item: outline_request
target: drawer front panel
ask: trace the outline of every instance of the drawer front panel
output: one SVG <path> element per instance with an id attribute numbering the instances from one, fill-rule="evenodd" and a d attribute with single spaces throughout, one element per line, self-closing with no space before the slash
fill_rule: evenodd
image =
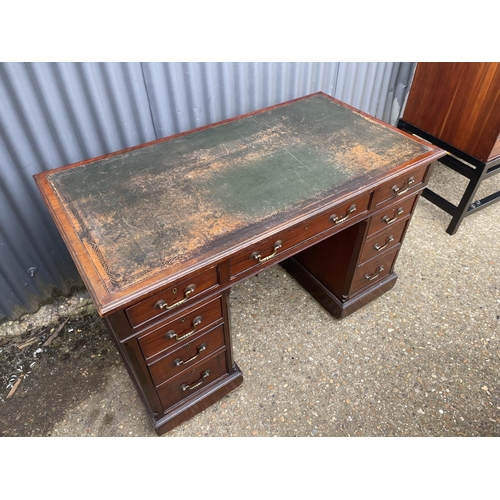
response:
<path id="1" fill-rule="evenodd" d="M 408 217 L 412 212 L 416 200 L 416 196 L 403 200 L 388 207 L 377 215 L 372 216 L 367 236 L 370 236 L 381 230 L 385 229 Z"/>
<path id="2" fill-rule="evenodd" d="M 197 297 L 200 293 L 209 289 L 217 285 L 218 281 L 216 268 L 213 267 L 205 271 L 188 279 L 182 281 L 148 298 L 137 304 L 126 309 L 126 313 L 130 323 L 133 327 L 137 327 L 150 320 L 177 310 L 177 308 Z"/>
<path id="3" fill-rule="evenodd" d="M 307 221 L 259 242 L 253 246 L 242 251 L 230 260 L 231 277 L 233 277 L 252 269 L 256 272 L 266 263 L 278 258 L 280 253 L 289 249 L 327 230 L 337 227 L 341 230 L 346 225 L 354 219 L 358 218 L 367 212 L 372 193 L 368 193 L 360 197 L 338 206 L 319 216 L 314 217 Z"/>
<path id="4" fill-rule="evenodd" d="M 390 273 L 393 264 L 398 250 L 396 249 L 390 252 L 359 266 L 356 271 L 353 280 L 350 292 L 352 294 L 366 287 L 379 281 Z"/>
<path id="5" fill-rule="evenodd" d="M 225 348 L 219 352 L 208 358 L 198 363 L 191 368 L 186 370 L 176 377 L 158 387 L 157 392 L 162 405 L 166 409 L 188 397 L 201 391 L 209 384 L 217 379 L 227 373 L 226 358 Z"/>
<path id="6" fill-rule="evenodd" d="M 149 368 L 151 375 L 156 386 L 160 385 L 193 365 L 197 362 L 207 358 L 217 350 L 224 346 L 224 329 L 223 324 L 191 341 L 187 341 L 176 349 L 171 352 L 163 358 L 152 364 Z"/>
<path id="7" fill-rule="evenodd" d="M 423 183 L 428 166 L 425 165 L 409 173 L 402 175 L 395 179 L 381 186 L 375 193 L 375 200 L 376 208 L 387 202 L 396 201 L 401 196 L 417 191 L 423 187 Z"/>
<path id="8" fill-rule="evenodd" d="M 158 328 L 150 333 L 139 338 L 139 344 L 146 359 L 146 361 L 169 348 L 174 348 L 186 341 L 190 341 L 197 337 L 215 322 L 222 319 L 222 300 L 220 297 L 191 311 Z"/>
<path id="9" fill-rule="evenodd" d="M 378 233 L 374 236 L 366 241 L 362 250 L 360 261 L 361 264 L 380 255 L 384 252 L 388 251 L 400 243 L 403 234 L 407 224 L 408 219 L 398 222 L 393 225 L 389 225 L 386 229 Z"/>

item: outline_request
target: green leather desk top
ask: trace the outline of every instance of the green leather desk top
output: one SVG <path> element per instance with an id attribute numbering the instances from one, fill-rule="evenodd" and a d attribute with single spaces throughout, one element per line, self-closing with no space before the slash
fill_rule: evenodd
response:
<path id="1" fill-rule="evenodd" d="M 373 181 L 392 169 L 432 152 L 430 147 L 349 108 L 323 94 L 314 94 L 305 98 L 213 126 L 73 167 L 58 169 L 48 173 L 47 178 L 90 259 L 105 289 L 111 296 L 169 269 L 175 271 L 207 253 L 221 251 L 292 217 L 323 199 L 341 195 Z"/>

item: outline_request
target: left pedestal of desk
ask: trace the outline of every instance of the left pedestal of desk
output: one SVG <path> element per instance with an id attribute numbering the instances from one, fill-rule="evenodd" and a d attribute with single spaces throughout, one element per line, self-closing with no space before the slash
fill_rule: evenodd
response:
<path id="1" fill-rule="evenodd" d="M 173 287 L 141 303 L 135 308 L 129 308 L 110 315 L 104 319 L 157 432 L 160 436 L 204 410 L 240 385 L 243 380 L 242 373 L 233 361 L 228 306 L 229 290 L 206 296 L 203 300 L 190 301 L 134 328 L 134 320 L 143 321 L 145 310 L 171 298 Z"/>

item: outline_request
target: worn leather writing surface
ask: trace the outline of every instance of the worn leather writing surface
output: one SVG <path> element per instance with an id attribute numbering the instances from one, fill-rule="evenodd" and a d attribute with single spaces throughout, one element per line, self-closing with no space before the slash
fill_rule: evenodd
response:
<path id="1" fill-rule="evenodd" d="M 105 289 L 112 295 L 174 266 L 200 256 L 209 249 L 226 246 L 252 230 L 285 220 L 293 212 L 315 202 L 323 197 L 353 189 L 356 185 L 426 153 L 431 149 L 322 95 L 314 95 L 286 105 L 131 151 L 49 174 L 48 179 L 92 261 Z"/>

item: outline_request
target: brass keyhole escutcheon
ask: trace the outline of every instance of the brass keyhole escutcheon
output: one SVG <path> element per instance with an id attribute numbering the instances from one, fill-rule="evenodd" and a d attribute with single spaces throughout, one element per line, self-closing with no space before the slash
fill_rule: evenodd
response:
<path id="1" fill-rule="evenodd" d="M 185 321 L 185 317 L 182 317 L 181 320 L 182 323 L 186 322 Z"/>
<path id="2" fill-rule="evenodd" d="M 308 230 L 309 226 L 307 223 L 305 226 L 305 230 Z"/>
<path id="3" fill-rule="evenodd" d="M 174 287 L 172 290 L 172 293 L 175 294 L 177 293 L 177 288 Z"/>
<path id="4" fill-rule="evenodd" d="M 189 349 L 191 346 L 191 344 L 189 343 L 184 347 L 187 349 Z"/>

